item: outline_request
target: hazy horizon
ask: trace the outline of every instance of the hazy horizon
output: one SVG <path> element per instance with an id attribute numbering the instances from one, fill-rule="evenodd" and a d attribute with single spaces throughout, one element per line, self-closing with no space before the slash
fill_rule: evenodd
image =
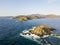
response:
<path id="1" fill-rule="evenodd" d="M 53 14 L 60 15 L 60 0 L 0 0 L 0 16 L 13 16 L 22 15 L 35 14 L 42 14 L 46 15 L 49 14 Z"/>

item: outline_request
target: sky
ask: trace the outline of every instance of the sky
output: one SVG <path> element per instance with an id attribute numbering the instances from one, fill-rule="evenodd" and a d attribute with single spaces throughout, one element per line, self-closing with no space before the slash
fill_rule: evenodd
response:
<path id="1" fill-rule="evenodd" d="M 60 0 L 0 0 L 0 16 L 14 16 L 21 15 L 34 14 L 46 14 L 44 15 L 49 14 L 55 14 L 60 15 Z"/>

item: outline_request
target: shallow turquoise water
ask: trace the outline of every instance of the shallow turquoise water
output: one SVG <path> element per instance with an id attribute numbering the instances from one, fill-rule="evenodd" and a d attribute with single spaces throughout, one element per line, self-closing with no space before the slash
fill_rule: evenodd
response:
<path id="1" fill-rule="evenodd" d="M 35 42 L 36 41 L 29 40 L 25 38 L 20 36 L 19 34 L 24 30 L 28 30 L 36 26 L 43 25 L 43 24 L 54 28 L 57 30 L 53 31 L 57 34 L 60 34 L 60 18 L 54 19 L 42 19 L 30 20 L 25 22 L 21 22 L 16 19 L 5 18 L 1 18 L 0 21 L 0 45 L 41 45 Z M 55 37 L 47 37 L 49 38 L 44 38 L 52 45 L 58 45 L 56 44 L 60 45 L 60 39 Z M 40 42 L 43 43 L 44 43 L 44 41 Z"/>

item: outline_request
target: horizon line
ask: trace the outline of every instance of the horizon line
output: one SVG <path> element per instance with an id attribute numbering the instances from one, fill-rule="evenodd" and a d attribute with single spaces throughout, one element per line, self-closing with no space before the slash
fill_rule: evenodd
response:
<path id="1" fill-rule="evenodd" d="M 22 16 L 33 15 L 44 15 L 42 16 L 47 15 L 56 15 L 60 16 L 60 14 L 39 14 L 35 13 L 37 14 L 24 14 L 12 15 L 3 15 L 5 16 L 0 15 L 1 16 L 3 17 L 8 16 Z"/>

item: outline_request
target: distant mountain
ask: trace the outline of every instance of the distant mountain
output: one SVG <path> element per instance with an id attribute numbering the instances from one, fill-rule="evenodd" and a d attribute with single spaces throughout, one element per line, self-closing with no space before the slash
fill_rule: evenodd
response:
<path id="1" fill-rule="evenodd" d="M 32 14 L 30 15 L 21 15 L 13 17 L 14 18 L 26 17 L 30 19 L 32 19 L 30 18 L 34 19 L 37 18 L 35 19 L 44 18 L 60 18 L 60 16 L 52 14 L 47 15 L 37 14 Z"/>
<path id="2" fill-rule="evenodd" d="M 60 18 L 60 16 L 52 14 L 48 14 L 50 15 L 46 15 L 45 18 Z"/>
<path id="3" fill-rule="evenodd" d="M 25 21 L 29 20 L 36 19 L 48 18 L 60 18 L 60 16 L 58 15 L 51 14 L 47 15 L 37 14 L 32 14 L 28 15 L 24 15 L 14 16 L 8 16 L 0 17 L 1 18 L 7 18 L 18 19 L 22 21 L 22 20 Z"/>
<path id="4" fill-rule="evenodd" d="M 48 18 L 60 18 L 60 16 L 59 16 L 52 14 L 47 15 L 37 14 L 33 14 L 29 15 L 21 15 L 13 17 L 13 19 L 18 19 L 22 21 L 32 20 L 33 19 L 37 19 Z"/>
<path id="5" fill-rule="evenodd" d="M 12 18 L 15 18 L 26 17 L 30 19 L 33 18 L 33 19 L 37 18 L 35 19 L 42 18 L 45 16 L 38 14 L 32 14 L 30 15 L 20 15 Z"/>

